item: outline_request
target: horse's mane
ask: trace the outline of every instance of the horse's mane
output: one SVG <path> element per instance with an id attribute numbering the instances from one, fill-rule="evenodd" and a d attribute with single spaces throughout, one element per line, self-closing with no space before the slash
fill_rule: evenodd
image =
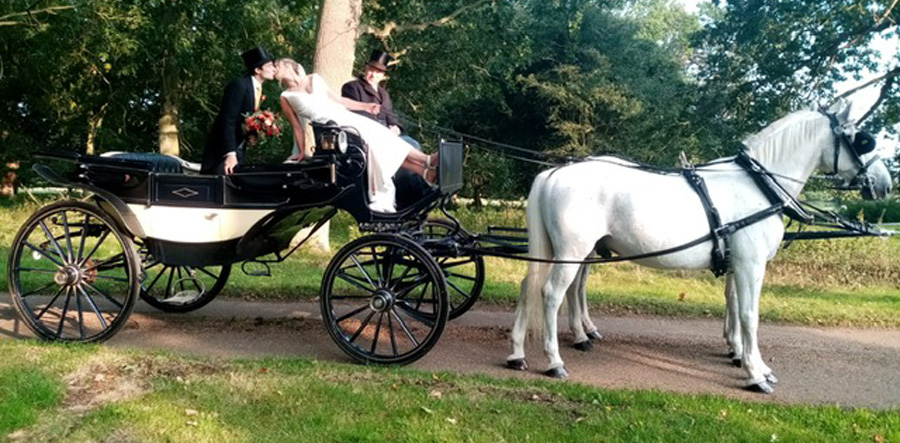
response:
<path id="1" fill-rule="evenodd" d="M 822 118 L 821 114 L 815 111 L 803 110 L 791 113 L 771 124 L 759 132 L 748 137 L 743 142 L 751 156 L 765 164 L 783 161 L 796 156 L 796 151 L 806 145 L 820 133 L 821 135 L 822 125 L 829 125 L 827 119 Z"/>

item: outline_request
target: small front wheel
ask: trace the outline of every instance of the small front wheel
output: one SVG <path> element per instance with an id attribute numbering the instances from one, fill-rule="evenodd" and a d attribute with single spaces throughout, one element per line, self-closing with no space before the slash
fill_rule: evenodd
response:
<path id="1" fill-rule="evenodd" d="M 133 308 L 140 286 L 140 261 L 131 239 L 120 232 L 112 218 L 94 205 L 78 201 L 65 201 L 41 208 L 27 220 L 13 241 L 8 266 L 9 288 L 12 301 L 23 322 L 40 338 L 53 341 L 96 342 L 108 339 L 124 326 Z"/>
<path id="2" fill-rule="evenodd" d="M 438 341 L 448 320 L 449 303 L 443 273 L 431 255 L 414 241 L 396 235 L 378 234 L 360 238 L 344 246 L 331 261 L 323 278 L 320 300 L 323 320 L 331 337 L 345 353 L 360 362 L 378 364 L 408 364 L 424 356 Z"/>

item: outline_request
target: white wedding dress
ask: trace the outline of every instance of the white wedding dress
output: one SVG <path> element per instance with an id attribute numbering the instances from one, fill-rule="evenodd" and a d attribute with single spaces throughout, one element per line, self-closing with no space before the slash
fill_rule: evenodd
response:
<path id="1" fill-rule="evenodd" d="M 379 212 L 395 212 L 395 189 L 393 185 L 392 177 L 401 166 L 412 148 L 407 142 L 376 121 L 350 111 L 340 103 L 331 99 L 328 94 L 328 86 L 319 74 L 311 74 L 311 93 L 299 91 L 284 91 L 280 96 L 285 97 L 297 115 L 318 123 L 325 123 L 331 120 L 342 126 L 354 127 L 368 146 L 369 184 L 370 208 Z"/>

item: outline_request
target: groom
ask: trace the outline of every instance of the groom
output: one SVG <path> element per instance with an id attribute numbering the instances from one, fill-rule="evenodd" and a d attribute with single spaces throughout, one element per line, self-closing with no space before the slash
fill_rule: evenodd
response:
<path id="1" fill-rule="evenodd" d="M 275 70 L 272 56 L 262 46 L 243 52 L 242 57 L 246 70 L 246 74 L 230 81 L 226 87 L 218 114 L 213 124 L 210 135 L 205 146 L 201 169 L 202 174 L 232 174 L 237 165 L 243 161 L 244 147 L 248 142 L 248 138 L 244 131 L 243 122 L 245 116 L 259 109 L 262 96 L 262 85 L 264 81 L 274 79 Z"/>

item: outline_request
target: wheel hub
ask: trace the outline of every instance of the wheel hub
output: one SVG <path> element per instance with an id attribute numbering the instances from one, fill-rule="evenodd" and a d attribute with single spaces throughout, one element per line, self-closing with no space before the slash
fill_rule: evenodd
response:
<path id="1" fill-rule="evenodd" d="M 383 289 L 379 289 L 371 299 L 370 304 L 371 309 L 377 312 L 383 312 L 390 309 L 394 303 L 394 298 L 392 294 L 388 291 Z"/>
<path id="2" fill-rule="evenodd" d="M 57 271 L 54 277 L 54 281 L 61 286 L 75 286 L 81 281 L 81 270 L 76 265 L 67 265 Z"/>

